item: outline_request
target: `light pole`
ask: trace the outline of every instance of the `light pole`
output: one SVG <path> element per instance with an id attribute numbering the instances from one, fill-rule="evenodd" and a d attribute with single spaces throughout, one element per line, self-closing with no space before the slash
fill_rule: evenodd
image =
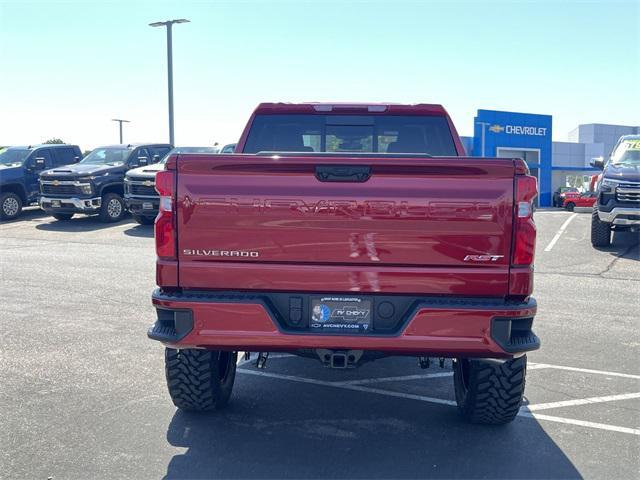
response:
<path id="1" fill-rule="evenodd" d="M 129 120 L 121 119 L 113 119 L 111 120 L 119 123 L 119 143 L 122 144 L 123 144 L 123 129 L 122 124 L 125 123 L 130 123 L 130 121 Z"/>
<path id="2" fill-rule="evenodd" d="M 169 142 L 171 145 L 175 145 L 174 140 L 174 119 L 173 96 L 173 83 L 172 48 L 172 24 L 189 23 L 190 21 L 186 19 L 175 19 L 162 22 L 158 22 L 150 23 L 149 26 L 154 27 L 158 27 L 165 26 L 167 30 L 167 54 L 168 76 L 168 93 L 169 115 L 169 135 L 170 139 Z"/>

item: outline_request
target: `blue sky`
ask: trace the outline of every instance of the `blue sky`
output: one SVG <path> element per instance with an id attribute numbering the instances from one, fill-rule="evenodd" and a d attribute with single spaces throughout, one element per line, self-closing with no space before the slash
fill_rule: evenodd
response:
<path id="1" fill-rule="evenodd" d="M 37 2 L 0 0 L 0 91 L 3 114 L 0 119 L 0 145 L 34 143 L 56 136 L 87 149 L 117 141 L 117 125 L 109 120 L 118 117 L 133 120 L 125 129 L 125 141 L 165 141 L 168 137 L 166 87 L 166 40 L 164 29 L 147 27 L 149 22 L 185 17 L 193 23 L 174 27 L 174 56 L 176 144 L 202 145 L 236 140 L 254 106 L 261 101 L 356 101 L 418 103 L 441 103 L 448 109 L 461 134 L 472 134 L 474 112 L 480 108 L 550 114 L 554 116 L 554 139 L 563 139 L 578 123 L 640 124 L 640 106 L 637 98 L 640 75 L 640 1 L 564 2 L 558 1 L 512 2 L 399 2 L 212 1 L 136 2 Z"/>

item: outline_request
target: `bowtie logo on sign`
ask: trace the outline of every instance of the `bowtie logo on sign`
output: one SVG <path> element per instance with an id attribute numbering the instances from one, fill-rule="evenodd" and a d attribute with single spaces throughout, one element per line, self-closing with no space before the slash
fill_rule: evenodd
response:
<path id="1" fill-rule="evenodd" d="M 504 126 L 496 124 L 489 126 L 488 130 L 494 133 L 500 133 L 505 132 L 506 134 L 515 135 L 542 136 L 546 136 L 547 131 L 547 127 L 520 126 L 514 125 L 508 125 Z"/>

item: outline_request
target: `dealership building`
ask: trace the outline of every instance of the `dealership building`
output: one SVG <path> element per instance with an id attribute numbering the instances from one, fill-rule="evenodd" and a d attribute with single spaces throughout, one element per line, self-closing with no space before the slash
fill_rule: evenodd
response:
<path id="1" fill-rule="evenodd" d="M 590 124 L 580 125 L 569 133 L 567 142 L 552 141 L 552 116 L 546 115 L 488 110 L 478 110 L 475 120 L 473 137 L 462 137 L 466 151 L 474 156 L 487 157 L 518 157 L 524 159 L 528 165 L 532 174 L 538 178 L 540 194 L 539 201 L 540 206 L 551 206 L 553 192 L 560 187 L 569 186 L 588 185 L 589 177 L 599 171 L 590 166 L 591 159 L 597 157 L 607 157 L 621 135 L 640 134 L 640 126 L 630 126 L 599 124 Z"/>

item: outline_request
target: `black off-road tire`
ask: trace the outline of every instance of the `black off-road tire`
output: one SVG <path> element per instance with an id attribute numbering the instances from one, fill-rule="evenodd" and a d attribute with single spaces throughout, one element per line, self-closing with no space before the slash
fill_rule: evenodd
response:
<path id="1" fill-rule="evenodd" d="M 106 223 L 114 223 L 122 220 L 126 212 L 124 200 L 119 194 L 112 192 L 102 195 L 99 217 L 100 221 Z M 114 205 L 116 201 L 120 205 L 118 206 Z"/>
<path id="2" fill-rule="evenodd" d="M 611 245 L 611 228 L 609 224 L 601 221 L 599 218 L 597 210 L 592 211 L 591 228 L 591 242 L 593 247 L 607 247 Z"/>
<path id="3" fill-rule="evenodd" d="M 225 408 L 232 392 L 236 370 L 237 352 L 214 351 L 195 349 L 184 349 L 180 350 L 165 348 L 165 369 L 168 391 L 175 406 L 182 410 L 199 412 Z"/>
<path id="4" fill-rule="evenodd" d="M 0 195 L 0 220 L 11 220 L 17 218 L 21 214 L 23 205 L 22 199 L 16 194 L 12 192 L 5 192 Z"/>
<path id="5" fill-rule="evenodd" d="M 573 212 L 576 206 L 574 202 L 568 202 L 565 206 L 566 210 L 570 212 Z"/>
<path id="6" fill-rule="evenodd" d="M 142 225 L 150 225 L 154 224 L 155 219 L 147 216 L 132 214 L 133 219 L 139 224 Z"/>
<path id="7" fill-rule="evenodd" d="M 460 413 L 468 421 L 472 423 L 499 425 L 511 422 L 517 415 L 524 396 L 527 359 L 525 355 L 518 358 L 506 361 L 458 359 L 454 362 L 454 381 L 456 401 Z"/>
<path id="8" fill-rule="evenodd" d="M 54 214 L 52 215 L 56 220 L 61 221 L 67 221 L 71 219 L 75 215 L 73 214 Z"/>

